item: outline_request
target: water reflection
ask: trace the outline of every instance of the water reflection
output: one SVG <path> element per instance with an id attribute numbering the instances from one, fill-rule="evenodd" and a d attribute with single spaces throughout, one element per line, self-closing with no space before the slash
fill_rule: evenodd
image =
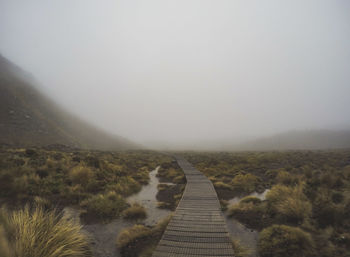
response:
<path id="1" fill-rule="evenodd" d="M 160 167 L 158 167 L 150 173 L 150 180 L 148 185 L 143 186 L 142 190 L 138 193 L 127 198 L 128 203 L 138 202 L 146 208 L 147 214 L 147 218 L 142 222 L 148 226 L 155 225 L 158 221 L 166 217 L 170 214 L 170 210 L 162 209 L 157 208 L 157 202 L 156 195 L 158 191 L 157 187 L 160 182 L 156 175 Z"/>
<path id="2" fill-rule="evenodd" d="M 103 224 L 99 223 L 93 224 L 87 224 L 83 226 L 83 231 L 89 235 L 92 241 L 92 249 L 95 257 L 119 257 L 121 256 L 115 244 L 117 236 L 121 231 L 122 229 L 133 226 L 136 223 L 124 220 L 122 218 L 118 218 L 109 223 Z M 149 173 L 150 177 L 149 184 L 144 186 L 140 192 L 131 196 L 126 199 L 129 203 L 137 202 L 143 205 L 147 211 L 147 218 L 140 223 L 148 226 L 153 225 L 163 218 L 169 215 L 172 211 L 157 208 L 157 204 L 156 195 L 158 191 L 157 187 L 160 182 L 156 176 L 159 168 L 159 167 Z M 64 215 L 69 218 L 80 222 L 79 213 L 80 215 L 80 210 L 76 208 L 66 207 L 64 210 Z"/>
<path id="3" fill-rule="evenodd" d="M 257 251 L 258 235 L 258 231 L 251 229 L 249 229 L 235 219 L 227 217 L 227 210 L 225 213 L 225 217 L 229 232 L 234 239 L 238 239 L 242 244 L 244 246 L 250 249 L 251 250 L 250 257 L 254 257 L 258 256 Z M 248 195 L 250 196 L 254 196 L 262 200 L 265 200 L 267 192 L 270 190 L 266 189 L 263 193 L 259 193 L 255 192 L 251 194 Z M 240 197 L 235 197 L 231 199 L 228 201 L 229 205 L 230 206 L 239 203 L 240 200 L 246 196 L 242 196 Z"/>
<path id="4" fill-rule="evenodd" d="M 255 192 L 252 193 L 248 195 L 242 196 L 238 196 L 233 198 L 229 200 L 228 199 L 228 204 L 231 205 L 239 203 L 239 201 L 243 198 L 247 196 L 253 196 L 258 198 L 262 200 L 265 200 L 266 199 L 266 195 L 270 189 L 266 189 L 265 191 L 261 193 Z"/>

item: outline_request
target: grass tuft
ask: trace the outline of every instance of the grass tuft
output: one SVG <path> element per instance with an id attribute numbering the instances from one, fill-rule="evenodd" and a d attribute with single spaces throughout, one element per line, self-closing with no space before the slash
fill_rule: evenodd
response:
<path id="1" fill-rule="evenodd" d="M 147 213 L 145 208 L 141 205 L 137 203 L 134 203 L 127 209 L 123 211 L 122 216 L 126 219 L 136 220 L 140 219 L 144 219 L 147 217 Z"/>
<path id="2" fill-rule="evenodd" d="M 1 208 L 0 219 L 0 232 L 2 236 L 0 240 L 1 250 L 1 256 L 11 257 L 15 257 L 19 256 L 24 257 L 76 257 L 89 256 L 88 238 L 81 231 L 81 226 L 73 221 L 59 216 L 53 211 L 44 211 L 39 205 L 32 210 L 27 206 L 22 210 L 10 212 Z"/>
<path id="3" fill-rule="evenodd" d="M 93 196 L 81 202 L 81 207 L 85 209 L 86 212 L 82 215 L 90 218 L 94 218 L 104 220 L 112 219 L 120 216 L 123 210 L 127 209 L 127 204 L 124 198 L 115 192 L 112 191 L 105 194 L 101 194 Z"/>
<path id="4" fill-rule="evenodd" d="M 251 253 L 251 250 L 248 248 L 242 245 L 240 241 L 236 239 L 233 239 L 231 240 L 234 251 L 235 257 L 249 257 Z"/>
<path id="5" fill-rule="evenodd" d="M 120 232 L 116 240 L 116 245 L 120 250 L 123 256 L 133 257 L 140 256 L 152 256 L 152 253 L 160 239 L 167 226 L 171 219 L 171 215 L 159 222 L 155 226 L 151 228 L 141 225 L 134 225 L 133 227 L 127 228 Z"/>

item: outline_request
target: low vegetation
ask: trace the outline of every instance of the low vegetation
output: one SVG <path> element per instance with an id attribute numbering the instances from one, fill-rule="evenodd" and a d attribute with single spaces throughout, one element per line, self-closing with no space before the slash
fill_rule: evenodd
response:
<path id="1" fill-rule="evenodd" d="M 314 243 L 312 238 L 310 234 L 306 232 L 299 228 L 282 225 L 274 225 L 262 230 L 259 236 L 259 242 L 258 246 L 260 255 L 262 257 L 286 257 L 284 256 L 293 257 L 309 257 L 314 256 Z"/>
<path id="2" fill-rule="evenodd" d="M 94 219 L 96 218 L 100 220 L 107 220 L 119 217 L 121 215 L 122 211 L 126 209 L 128 205 L 125 200 L 122 196 L 113 191 L 107 192 L 109 193 L 95 195 L 81 202 L 80 206 L 85 210 L 82 213 L 82 217 L 86 219 Z"/>
<path id="3" fill-rule="evenodd" d="M 265 214 L 266 212 L 266 204 L 258 201 L 245 201 L 241 200 L 240 203 L 229 207 L 228 211 L 229 215 L 237 219 L 247 226 L 251 228 L 259 229 L 263 227 L 264 226 L 263 224 L 269 223 Z"/>
<path id="4" fill-rule="evenodd" d="M 174 184 L 170 185 L 166 184 L 158 184 L 158 192 L 156 196 L 156 197 L 159 202 L 158 206 L 160 207 L 158 208 L 163 208 L 173 210 L 175 210 L 182 196 L 185 186 L 184 184 Z"/>
<path id="5" fill-rule="evenodd" d="M 149 182 L 149 171 L 164 163 L 165 166 L 172 161 L 171 157 L 151 151 L 110 152 L 104 151 L 91 151 L 59 147 L 49 147 L 45 148 L 17 149 L 0 148 L 0 202 L 8 203 L 12 206 L 21 206 L 39 199 L 44 199 L 48 205 L 53 205 L 60 208 L 69 205 L 79 205 L 83 210 L 83 217 L 94 217 L 100 219 L 109 219 L 117 217 L 128 207 L 125 202 L 125 197 L 140 191 L 143 185 Z"/>
<path id="6" fill-rule="evenodd" d="M 144 219 L 147 217 L 147 213 L 145 208 L 141 205 L 137 203 L 134 203 L 128 208 L 124 211 L 123 212 L 122 214 L 125 219 L 134 220 Z"/>
<path id="7" fill-rule="evenodd" d="M 157 176 L 161 182 L 158 186 L 158 192 L 156 197 L 159 202 L 157 207 L 166 209 L 175 210 L 175 209 L 179 202 L 183 193 L 185 187 L 186 181 L 184 174 L 182 170 L 178 165 L 176 161 L 173 160 L 162 164 L 158 171 Z"/>
<path id="8" fill-rule="evenodd" d="M 242 245 L 240 241 L 235 239 L 232 239 L 232 246 L 234 250 L 235 257 L 249 257 L 251 253 L 250 249 Z"/>
<path id="9" fill-rule="evenodd" d="M 160 180 L 160 182 L 165 182 L 177 184 L 183 184 L 186 182 L 185 177 L 181 168 L 180 168 L 175 160 L 172 160 L 167 162 L 163 162 L 158 171 L 157 176 Z"/>
<path id="10" fill-rule="evenodd" d="M 61 217 L 54 211 L 45 211 L 42 207 L 37 206 L 30 209 L 27 204 L 26 208 L 15 211 L 8 211 L 3 208 L 0 211 L 0 256 L 5 257 L 75 257 L 92 256 L 89 248 L 87 236 L 81 232 L 81 226 L 72 221 Z"/>
<path id="11" fill-rule="evenodd" d="M 134 225 L 133 227 L 124 229 L 118 236 L 116 240 L 116 244 L 120 251 L 122 256 L 129 257 L 143 256 L 144 257 L 148 256 L 148 257 L 152 256 L 152 253 L 164 232 L 168 223 L 172 217 L 170 216 L 163 220 L 153 227 L 148 227 L 141 225 Z"/>
<path id="12" fill-rule="evenodd" d="M 270 189 L 264 201 L 252 196 L 245 197 L 237 204 L 228 207 L 228 213 L 248 227 L 260 231 L 258 251 L 261 257 L 299 256 L 312 257 L 316 256 L 329 257 L 349 257 L 350 247 L 350 150 L 338 150 L 336 151 L 302 151 L 268 152 L 222 153 L 185 153 L 186 158 L 200 170 L 205 173 L 214 184 L 223 207 L 225 207 L 225 199 L 241 195 L 246 195 L 254 191 L 261 192 L 266 189 Z"/>

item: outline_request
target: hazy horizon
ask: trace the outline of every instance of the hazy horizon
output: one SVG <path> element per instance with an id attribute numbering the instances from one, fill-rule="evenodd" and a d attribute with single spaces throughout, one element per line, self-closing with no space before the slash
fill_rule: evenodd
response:
<path id="1" fill-rule="evenodd" d="M 0 4 L 0 53 L 33 75 L 47 94 L 67 109 L 101 128 L 147 146 L 185 146 L 189 144 L 213 144 L 231 140 L 237 143 L 286 131 L 332 129 L 341 130 L 350 128 L 350 84 L 350 3 L 344 0 L 330 1 L 224 1 L 120 1 L 36 1 L 27 2 L 3 0 Z"/>

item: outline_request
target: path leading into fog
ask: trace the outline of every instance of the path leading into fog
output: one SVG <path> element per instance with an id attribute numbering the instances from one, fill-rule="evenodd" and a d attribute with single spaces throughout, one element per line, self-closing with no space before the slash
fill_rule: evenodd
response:
<path id="1" fill-rule="evenodd" d="M 223 257 L 234 256 L 232 245 L 216 192 L 210 180 L 183 158 L 178 157 L 177 161 L 179 165 L 183 170 L 186 176 L 187 184 L 181 200 L 159 243 L 152 257 L 189 257 L 210 256 L 214 257 L 219 256 Z"/>

